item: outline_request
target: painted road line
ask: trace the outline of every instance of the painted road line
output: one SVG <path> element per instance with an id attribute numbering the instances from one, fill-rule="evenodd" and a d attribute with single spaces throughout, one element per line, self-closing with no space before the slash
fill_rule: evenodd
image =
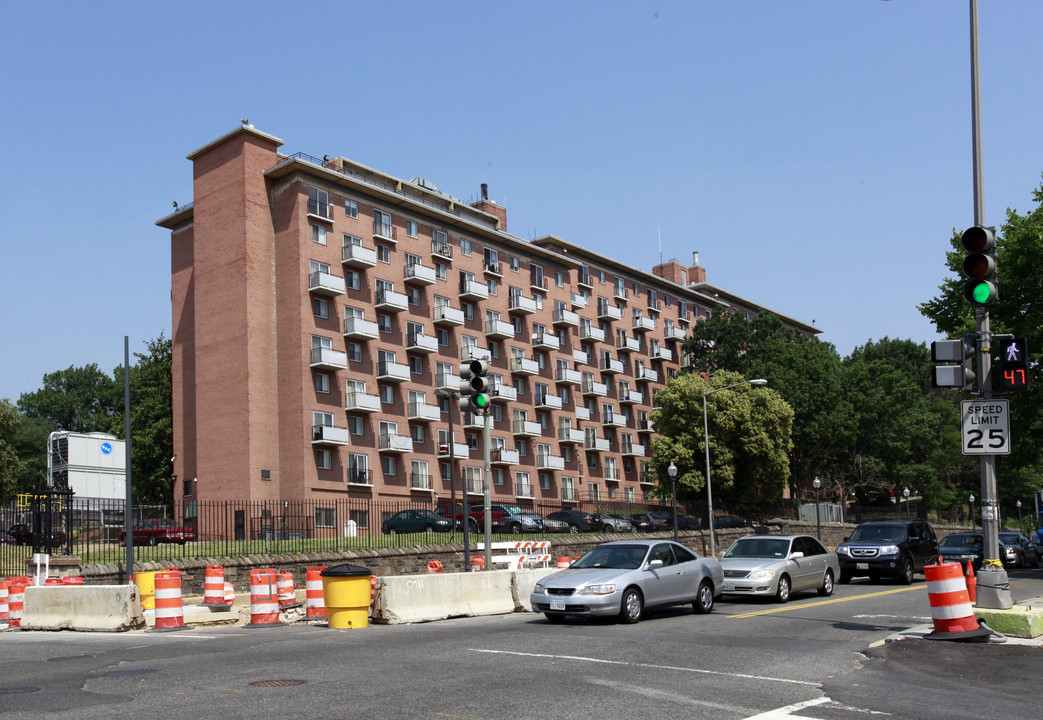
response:
<path id="1" fill-rule="evenodd" d="M 821 684 L 817 682 L 806 681 L 775 677 L 762 676 L 740 673 L 732 673 L 694 668 L 615 660 L 600 658 L 580 656 L 547 654 L 472 648 L 473 652 L 559 660 L 566 660 L 646 669 L 665 670 L 728 677 L 749 680 L 767 681 L 807 686 L 819 688 Z"/>
<path id="2" fill-rule="evenodd" d="M 745 618 L 804 609 L 812 607 L 842 603 L 850 601 L 883 596 L 915 590 L 925 589 L 926 585 L 920 585 L 891 590 L 872 593 L 843 598 L 833 598 L 822 601 L 798 604 L 789 604 L 768 610 L 725 616 L 729 618 Z"/>
<path id="3" fill-rule="evenodd" d="M 827 697 L 822 697 L 774 709 L 769 711 L 745 718 L 744 720 L 783 720 L 786 718 L 794 717 L 793 713 L 806 708 L 812 707 L 826 703 L 831 700 Z"/>

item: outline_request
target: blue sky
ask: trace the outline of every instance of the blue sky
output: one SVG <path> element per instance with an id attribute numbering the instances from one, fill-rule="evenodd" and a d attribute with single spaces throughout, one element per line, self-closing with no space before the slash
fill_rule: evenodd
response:
<path id="1" fill-rule="evenodd" d="M 190 152 L 234 128 L 242 118 L 285 141 L 284 152 L 341 155 L 404 179 L 421 176 L 461 199 L 476 199 L 481 182 L 508 211 L 508 230 L 524 239 L 553 234 L 648 271 L 663 257 L 686 261 L 698 250 L 711 283 L 821 329 L 842 355 L 883 336 L 929 341 L 937 336 L 915 307 L 936 293 L 951 232 L 973 224 L 968 3 L 964 0 L 529 2 L 236 2 L 8 4 L 2 12 L 0 122 L 7 145 L 0 171 L 0 399 L 38 389 L 46 372 L 95 362 L 107 372 L 122 362 L 124 334 L 134 350 L 170 329 L 169 234 L 153 222 L 192 198 Z M 1043 36 L 1043 2 L 981 0 L 979 13 L 986 222 L 1001 225 L 1007 207 L 1026 212 L 1043 173 L 1043 146 L 1037 141 L 1043 90 L 1038 39 Z"/>

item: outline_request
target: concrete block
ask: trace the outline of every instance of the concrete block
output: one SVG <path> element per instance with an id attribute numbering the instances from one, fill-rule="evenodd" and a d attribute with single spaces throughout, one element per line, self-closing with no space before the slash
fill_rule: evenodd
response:
<path id="1" fill-rule="evenodd" d="M 557 571 L 557 568 L 535 568 L 537 569 L 519 570 L 514 572 L 514 597 L 516 610 L 521 611 L 531 612 L 530 596 L 536 583 L 541 579 Z"/>
<path id="2" fill-rule="evenodd" d="M 392 624 L 433 621 L 456 617 L 468 617 L 482 615 L 507 614 L 515 611 L 513 584 L 513 573 L 509 571 L 487 571 L 476 573 L 451 573 L 382 577 L 378 578 L 373 613 L 373 623 Z"/>
<path id="3" fill-rule="evenodd" d="M 995 609 L 974 608 L 976 616 L 992 629 L 1005 635 L 1018 638 L 1035 638 L 1043 636 L 1043 598 L 1033 598 L 1028 600 L 1014 604 L 1012 608 L 1003 610 Z"/>
<path id="4" fill-rule="evenodd" d="M 97 632 L 117 632 L 145 628 L 145 623 L 137 587 L 133 585 L 85 585 L 70 586 L 52 585 L 26 587 L 21 627 L 25 630 L 67 630 Z"/>

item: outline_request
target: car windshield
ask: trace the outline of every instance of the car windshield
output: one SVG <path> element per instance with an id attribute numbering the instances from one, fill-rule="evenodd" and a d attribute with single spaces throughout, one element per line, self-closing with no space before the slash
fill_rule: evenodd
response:
<path id="1" fill-rule="evenodd" d="M 178 527 L 175 521 L 168 519 L 157 520 L 157 527 Z"/>
<path id="2" fill-rule="evenodd" d="M 1005 543 L 1010 544 L 1019 544 L 1020 540 L 1017 533 L 999 533 L 999 539 Z"/>
<path id="3" fill-rule="evenodd" d="M 519 506 L 515 505 L 505 505 L 503 507 L 506 513 L 512 515 L 519 515 L 526 513 Z"/>
<path id="4" fill-rule="evenodd" d="M 983 545 L 982 535 L 950 535 L 943 539 L 938 547 L 943 548 L 969 548 L 982 549 Z"/>
<path id="5" fill-rule="evenodd" d="M 787 556 L 791 540 L 786 539 L 756 538 L 750 539 L 741 539 L 735 542 L 724 554 L 724 558 L 752 557 L 757 558 L 782 558 Z"/>
<path id="6" fill-rule="evenodd" d="M 643 545 L 612 545 L 596 547 L 573 564 L 572 568 L 589 568 L 636 569 L 640 567 L 646 555 L 647 547 Z"/>
<path id="7" fill-rule="evenodd" d="M 906 527 L 903 525 L 869 525 L 857 527 L 850 538 L 851 541 L 878 541 L 899 542 L 903 541 L 907 538 Z"/>

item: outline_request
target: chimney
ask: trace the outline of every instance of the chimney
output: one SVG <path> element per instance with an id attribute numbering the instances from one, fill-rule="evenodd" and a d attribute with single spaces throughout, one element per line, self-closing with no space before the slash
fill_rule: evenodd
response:
<path id="1" fill-rule="evenodd" d="M 693 251 L 693 264 L 688 270 L 688 284 L 698 284 L 706 282 L 706 269 L 699 265 L 699 251 Z"/>
<path id="2" fill-rule="evenodd" d="M 494 202 L 488 199 L 488 183 L 481 183 L 481 199 L 477 202 L 473 203 L 471 206 L 480 211 L 488 213 L 496 217 L 497 219 L 496 229 L 500 231 L 506 231 L 506 209 Z"/>

